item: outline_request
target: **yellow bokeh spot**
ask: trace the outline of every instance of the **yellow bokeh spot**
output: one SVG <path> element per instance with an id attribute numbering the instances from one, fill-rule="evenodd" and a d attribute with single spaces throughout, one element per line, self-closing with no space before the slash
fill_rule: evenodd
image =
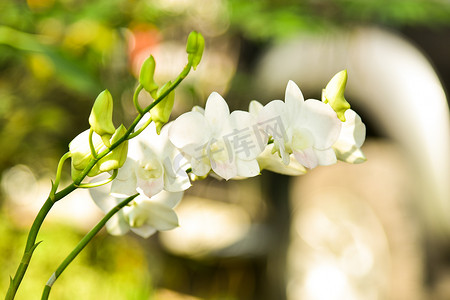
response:
<path id="1" fill-rule="evenodd" d="M 54 66 L 52 61 L 46 56 L 41 54 L 31 54 L 28 58 L 28 65 L 30 69 L 35 77 L 41 80 L 45 80 L 48 79 L 53 76 L 55 69 L 54 71 Z"/>

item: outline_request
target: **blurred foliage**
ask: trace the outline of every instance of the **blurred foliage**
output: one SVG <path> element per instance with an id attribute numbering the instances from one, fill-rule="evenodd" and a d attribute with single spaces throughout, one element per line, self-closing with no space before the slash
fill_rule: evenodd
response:
<path id="1" fill-rule="evenodd" d="M 51 299 L 66 299 L 148 299 L 152 291 L 151 284 L 147 268 L 148 264 L 143 250 L 137 242 L 130 237 L 113 237 L 104 232 L 92 241 L 67 269 L 67 277 L 64 273 L 55 283 L 51 293 Z M 45 226 L 39 238 L 42 242 L 36 249 L 32 262 L 33 266 L 27 274 L 17 294 L 17 299 L 30 299 L 31 294 L 35 300 L 41 295 L 45 284 L 57 267 L 84 235 L 73 228 L 59 224 L 52 224 Z M 19 258 L 18 254 L 23 251 L 23 244 L 26 239 L 25 232 L 16 228 L 14 222 L 7 217 L 1 217 L 0 222 L 0 255 L 0 291 L 6 291 L 8 286 L 9 273 L 17 267 Z"/>
<path id="2" fill-rule="evenodd" d="M 307 31 L 324 30 L 333 26 L 371 25 L 375 24 L 389 27 L 412 26 L 428 26 L 433 27 L 450 25 L 450 1 L 444 0 L 322 0 L 283 0 L 279 1 L 271 0 L 252 1 L 230 0 L 231 16 L 231 23 L 233 27 L 245 33 L 248 38 L 261 40 L 285 38 L 300 31 Z"/>

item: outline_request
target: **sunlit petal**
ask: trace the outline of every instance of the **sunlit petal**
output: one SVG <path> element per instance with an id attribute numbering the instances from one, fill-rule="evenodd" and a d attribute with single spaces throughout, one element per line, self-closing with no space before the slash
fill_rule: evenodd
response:
<path id="1" fill-rule="evenodd" d="M 308 148 L 303 150 L 295 151 L 293 153 L 297 161 L 301 164 L 307 168 L 311 169 L 316 167 L 318 164 L 318 159 L 313 149 L 312 148 Z"/>
<path id="2" fill-rule="evenodd" d="M 247 177 L 252 177 L 256 176 L 260 174 L 260 169 L 257 160 L 244 160 L 238 159 L 236 160 L 237 170 L 237 174 L 238 176 Z"/>
<path id="3" fill-rule="evenodd" d="M 272 153 L 273 144 L 269 144 L 263 152 L 259 155 L 257 160 L 261 170 L 265 169 L 274 172 L 287 175 L 300 175 L 306 173 L 307 171 L 304 166 L 297 162 L 296 158 L 291 158 L 288 165 L 284 164 L 280 156 L 276 153 Z"/>
<path id="4" fill-rule="evenodd" d="M 319 165 L 325 166 L 335 164 L 337 161 L 336 155 L 333 149 L 331 148 L 329 148 L 325 150 L 320 150 L 314 149 L 314 152 L 317 158 L 318 164 Z"/>
<path id="5" fill-rule="evenodd" d="M 173 123 L 169 129 L 169 138 L 175 147 L 182 149 L 189 145 L 202 145 L 208 142 L 210 138 L 209 126 L 205 118 L 201 113 L 197 112 L 187 112 L 176 119 Z"/>
<path id="6" fill-rule="evenodd" d="M 335 112 L 329 106 L 318 100 L 306 100 L 300 118 L 301 126 L 305 127 L 311 132 L 314 139 L 314 147 L 320 150 L 324 150 L 331 147 L 338 137 L 341 129 L 341 121 L 337 117 Z"/>
<path id="7" fill-rule="evenodd" d="M 237 176 L 238 174 L 237 167 L 235 162 L 223 161 L 216 161 L 212 160 L 211 163 L 212 170 L 218 175 L 223 178 L 227 180 Z"/>
<path id="8" fill-rule="evenodd" d="M 219 133 L 222 129 L 224 125 L 228 123 L 228 120 L 230 112 L 227 104 L 220 94 L 213 92 L 208 98 L 206 103 L 204 115 L 209 125 L 211 126 L 213 133 Z"/>
<path id="9" fill-rule="evenodd" d="M 298 118 L 304 102 L 304 98 L 302 93 L 300 89 L 294 82 L 290 80 L 287 85 L 285 93 L 285 101 L 287 109 L 287 122 L 290 123 L 294 122 L 296 118 Z"/>
<path id="10" fill-rule="evenodd" d="M 144 238 L 148 238 L 157 232 L 157 230 L 153 227 L 149 225 L 142 225 L 144 226 L 134 228 L 130 228 L 131 230 L 132 231 L 138 235 Z"/>

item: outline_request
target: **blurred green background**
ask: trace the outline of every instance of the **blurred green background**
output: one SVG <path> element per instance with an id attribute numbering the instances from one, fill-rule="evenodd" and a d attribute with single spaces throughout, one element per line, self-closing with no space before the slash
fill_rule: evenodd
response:
<path id="1" fill-rule="evenodd" d="M 24 246 L 26 233 L 36 207 L 43 201 L 53 175 L 60 156 L 66 152 L 73 137 L 88 127 L 87 119 L 95 96 L 104 89 L 111 90 L 115 103 L 114 112 L 115 124 L 128 124 L 134 117 L 131 99 L 136 83 L 136 74 L 142 59 L 155 52 L 157 64 L 156 79 L 162 82 L 174 77 L 185 63 L 184 44 L 190 30 L 197 30 L 205 36 L 207 50 L 198 71 L 181 84 L 173 116 L 180 114 L 196 104 L 202 105 L 210 92 L 217 90 L 228 100 L 232 109 L 244 109 L 257 93 L 254 88 L 255 64 L 262 53 L 273 45 L 281 44 L 300 33 L 316 34 L 359 26 L 376 26 L 393 30 L 405 36 L 421 49 L 434 65 L 447 91 L 450 85 L 450 2 L 446 0 L 327 0 L 281 1 L 267 0 L 255 1 L 221 0 L 202 1 L 192 0 L 84 0 L 38 0 L 18 1 L 0 1 L 0 174 L 3 178 L 0 201 L 0 291 L 6 291 L 9 275 L 13 274 Z M 154 236 L 146 241 L 131 235 L 113 237 L 102 232 L 56 283 L 51 295 L 52 299 L 277 299 L 263 294 L 268 264 L 265 256 L 224 259 L 212 258 L 200 260 L 168 253 Z M 38 247 L 17 299 L 38 299 L 47 278 L 94 221 L 99 219 L 100 212 L 91 207 L 93 213 L 80 213 L 81 219 L 62 222 L 56 218 L 44 226 L 38 239 L 45 241 Z M 271 207 L 280 208 L 278 204 L 257 200 L 253 204 L 253 220 L 266 218 Z M 238 189 L 260 190 L 265 182 L 289 182 L 286 178 L 274 178 L 266 175 L 261 179 L 251 180 Z M 209 180 L 191 193 L 200 195 L 211 186 L 222 187 L 224 183 Z M 425 265 L 423 285 L 433 282 L 435 274 L 432 265 Z M 382 133 L 374 124 L 368 123 L 368 137 L 383 138 Z M 11 199 L 11 190 L 17 193 L 18 202 Z M 67 167 L 65 181 L 69 179 Z M 250 197 L 244 194 L 243 202 Z"/>

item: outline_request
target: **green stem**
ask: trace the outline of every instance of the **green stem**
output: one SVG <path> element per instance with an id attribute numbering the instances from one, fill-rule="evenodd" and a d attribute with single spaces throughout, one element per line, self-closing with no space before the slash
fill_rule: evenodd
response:
<path id="1" fill-rule="evenodd" d="M 91 126 L 89 133 L 89 143 L 91 154 L 95 159 L 97 156 L 97 154 L 95 148 L 93 144 L 93 135 L 94 131 Z"/>
<path id="2" fill-rule="evenodd" d="M 57 170 L 55 178 L 55 182 L 52 185 L 52 187 L 49 198 L 50 197 L 53 201 L 56 192 L 59 185 L 60 180 L 63 166 L 65 161 L 70 157 L 71 157 L 71 153 L 69 152 L 68 152 L 62 156 L 58 164 Z"/>
<path id="3" fill-rule="evenodd" d="M 107 179 L 97 182 L 87 183 L 78 185 L 77 187 L 82 188 L 92 188 L 101 186 L 105 185 L 109 183 L 117 177 L 118 173 L 118 169 L 114 169 L 113 172 L 112 176 Z"/>
<path id="4" fill-rule="evenodd" d="M 64 260 L 58 267 L 52 275 L 46 284 L 42 296 L 41 300 L 48 299 L 50 291 L 54 283 L 66 268 L 76 257 L 85 247 L 93 238 L 104 226 L 109 219 L 121 209 L 140 194 L 136 194 L 127 198 L 121 202 L 108 212 L 96 226 L 83 237 L 83 238 L 72 251 Z"/>
<path id="5" fill-rule="evenodd" d="M 129 135 L 128 139 L 131 139 L 138 135 L 152 122 L 152 118 L 150 116 L 149 119 L 136 131 Z"/>
<path id="6" fill-rule="evenodd" d="M 139 104 L 138 99 L 139 94 L 143 88 L 142 84 L 139 84 L 135 91 L 134 95 L 133 96 L 133 102 L 135 107 L 141 116 L 142 114 L 143 116 L 143 111 Z"/>
<path id="7" fill-rule="evenodd" d="M 49 196 L 41 208 L 32 225 L 29 232 L 24 252 L 21 261 L 17 270 L 13 278 L 11 279 L 9 288 L 6 295 L 5 300 L 10 300 L 14 299 L 15 295 L 20 284 L 25 274 L 31 259 L 33 253 L 36 248 L 40 242 L 36 243 L 37 235 L 42 224 L 46 216 L 56 201 L 57 201 L 64 197 L 71 192 L 77 188 L 73 185 L 69 185 L 68 187 L 56 194 L 52 197 Z"/>

